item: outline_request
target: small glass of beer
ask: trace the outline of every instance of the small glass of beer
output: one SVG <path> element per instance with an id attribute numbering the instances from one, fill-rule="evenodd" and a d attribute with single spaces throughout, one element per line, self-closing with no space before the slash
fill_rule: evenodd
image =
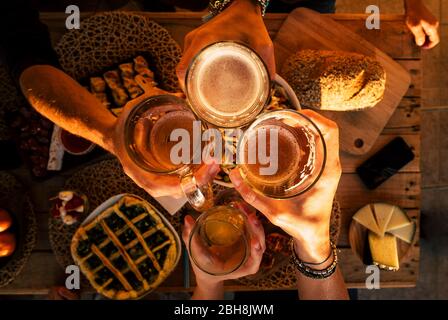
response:
<path id="1" fill-rule="evenodd" d="M 272 198 L 283 199 L 299 195 L 310 189 L 318 180 L 324 168 L 326 160 L 326 148 L 324 139 L 318 127 L 305 115 L 297 111 L 288 109 L 286 110 L 274 111 L 262 114 L 250 125 L 238 142 L 237 151 L 237 166 L 243 178 L 253 189 L 261 194 Z"/>
<path id="2" fill-rule="evenodd" d="M 201 163 L 201 154 L 202 144 L 201 139 L 194 138 L 194 126 L 200 126 L 200 134 L 205 129 L 191 110 L 185 100 L 172 95 L 165 95 L 153 96 L 142 101 L 131 110 L 125 121 L 124 128 L 124 145 L 131 160 L 146 171 L 159 174 L 179 175 L 181 186 L 190 204 L 197 210 L 205 210 L 213 205 L 213 194 L 211 184 L 200 186 L 196 183 L 193 173 L 198 169 Z M 173 156 L 173 147 L 180 142 L 170 138 L 174 130 L 181 130 L 187 139 L 188 149 L 178 149 L 175 162 Z"/>
<path id="3" fill-rule="evenodd" d="M 247 225 L 247 221 L 246 214 L 240 210 L 241 197 L 234 190 L 230 189 L 217 194 L 216 206 L 201 214 L 197 220 L 190 235 L 189 242 L 189 250 L 193 263 L 204 272 L 213 275 L 223 275 L 231 273 L 235 271 L 246 262 L 250 254 L 250 234 Z"/>
<path id="4" fill-rule="evenodd" d="M 232 128 L 244 126 L 251 122 L 262 110 L 269 98 L 271 85 L 268 71 L 262 59 L 250 48 L 242 44 L 231 41 L 224 41 L 212 44 L 201 50 L 194 58 L 190 64 L 186 74 L 185 85 L 187 98 L 194 112 L 203 120 L 217 127 Z"/>

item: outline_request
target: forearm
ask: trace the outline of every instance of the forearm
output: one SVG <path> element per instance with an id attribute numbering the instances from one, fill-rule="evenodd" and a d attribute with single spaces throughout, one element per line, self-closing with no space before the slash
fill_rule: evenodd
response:
<path id="1" fill-rule="evenodd" d="M 114 133 L 115 119 L 113 115 L 105 108 L 101 104 L 96 98 L 69 76 L 60 70 L 48 65 L 37 65 L 28 68 L 20 75 L 20 85 L 23 93 L 33 107 L 40 113 L 61 127 L 72 133 L 89 140 L 102 147 L 110 152 L 114 153 L 112 138 Z"/>
<path id="2" fill-rule="evenodd" d="M 342 274 L 338 266 L 334 273 L 329 277 L 325 279 L 313 279 L 305 276 L 301 273 L 297 271 L 297 282 L 299 297 L 302 300 L 345 300 L 349 298 L 348 294 Z"/>
<path id="3" fill-rule="evenodd" d="M 404 6 L 406 13 L 409 10 L 411 10 L 419 5 L 421 5 L 422 1 L 423 0 L 404 0 Z"/>
<path id="4" fill-rule="evenodd" d="M 348 294 L 343 277 L 338 266 L 335 271 L 330 277 L 323 279 L 314 279 L 306 276 L 299 272 L 297 274 L 299 298 L 303 300 L 315 300 L 322 299 L 335 300 L 348 299 Z M 311 268 L 324 269 L 330 266 L 334 258 L 332 254 L 330 245 L 329 234 L 325 232 L 324 236 L 317 235 L 316 238 L 309 234 L 308 241 L 295 239 L 294 246 L 296 254 L 302 261 L 314 263 L 324 262 Z M 328 256 L 331 259 L 325 260 Z"/>
<path id="5" fill-rule="evenodd" d="M 192 300 L 222 300 L 224 297 L 224 286 L 222 281 L 216 283 L 210 284 L 199 283 L 196 287 L 192 296 Z"/>

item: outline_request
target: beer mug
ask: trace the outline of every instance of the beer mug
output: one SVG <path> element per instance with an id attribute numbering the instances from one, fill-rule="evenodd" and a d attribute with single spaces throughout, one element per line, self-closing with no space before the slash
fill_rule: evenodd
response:
<path id="1" fill-rule="evenodd" d="M 190 235 L 188 246 L 192 262 L 200 269 L 205 272 L 212 275 L 223 275 L 231 273 L 235 271 L 245 263 L 250 255 L 250 233 L 247 224 L 247 219 L 246 215 L 242 210 L 242 200 L 238 193 L 233 189 L 229 189 L 218 193 L 216 201 L 216 206 L 206 211 L 200 215 L 195 224 Z"/>
<path id="2" fill-rule="evenodd" d="M 297 196 L 307 191 L 317 182 L 323 171 L 326 160 L 326 148 L 324 139 L 318 127 L 306 116 L 298 111 L 287 109 L 262 114 L 250 125 L 239 140 L 237 148 L 237 167 L 243 179 L 257 192 L 268 197 L 282 199 Z"/>
<path id="3" fill-rule="evenodd" d="M 250 48 L 242 44 L 231 41 L 224 41 L 212 44 L 204 48 L 194 57 L 187 70 L 185 82 L 185 89 L 187 98 L 193 110 L 199 118 L 217 127 L 228 128 L 242 127 L 250 123 L 262 111 L 270 96 L 270 79 L 268 71 L 262 59 Z"/>
<path id="4" fill-rule="evenodd" d="M 135 106 L 127 107 L 129 113 L 125 115 L 124 123 L 123 142 L 125 148 L 130 159 L 140 167 L 149 172 L 164 175 L 178 175 L 180 179 L 180 185 L 188 200 L 193 207 L 198 210 L 205 210 L 213 205 L 213 194 L 211 184 L 202 186 L 198 185 L 193 174 L 199 167 L 201 163 L 201 152 L 202 146 L 201 137 L 204 127 L 191 110 L 185 100 L 172 95 L 165 94 L 140 99 Z M 173 152 L 173 148 L 180 142 L 170 138 L 175 129 L 180 134 L 175 137 L 180 141 L 182 136 L 187 139 L 188 147 Z M 194 139 L 194 134 L 199 134 L 199 139 Z"/>

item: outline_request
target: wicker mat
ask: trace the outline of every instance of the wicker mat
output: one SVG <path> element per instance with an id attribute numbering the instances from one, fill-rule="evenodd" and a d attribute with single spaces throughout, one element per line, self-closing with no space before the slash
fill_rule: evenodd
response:
<path id="1" fill-rule="evenodd" d="M 161 88 L 172 92 L 179 91 L 178 81 L 175 70 L 181 56 L 181 49 L 165 28 L 144 16 L 127 12 L 110 12 L 98 14 L 81 21 L 81 28 L 71 30 L 62 37 L 55 49 L 59 57 L 59 61 L 63 70 L 75 79 L 79 80 L 99 73 L 103 70 L 124 61 L 128 61 L 140 54 L 149 55 L 152 59 L 152 63 Z"/>
<path id="2" fill-rule="evenodd" d="M 29 258 L 36 243 L 36 237 L 37 227 L 36 218 L 31 200 L 25 192 L 21 183 L 13 176 L 5 172 L 0 172 L 0 207 L 11 213 L 13 217 L 13 222 L 12 231 L 17 235 L 17 246 L 15 251 L 12 256 L 4 258 L 0 258 L 0 287 L 5 286 L 12 282 L 20 273 Z"/>
<path id="3" fill-rule="evenodd" d="M 113 159 L 100 162 L 86 167 L 74 174 L 66 181 L 65 190 L 73 190 L 81 193 L 87 196 L 88 200 L 88 209 L 80 219 L 84 219 L 91 212 L 102 203 L 111 197 L 123 193 L 129 193 L 137 195 L 145 199 L 159 210 L 180 234 L 180 216 L 176 215 L 172 216 L 156 201 L 152 197 L 139 187 L 128 177 L 124 173 L 118 160 Z M 55 254 L 58 262 L 63 268 L 73 263 L 70 251 L 70 246 L 72 238 L 78 226 L 77 224 L 69 226 L 63 224 L 61 220 L 50 217 L 49 222 L 49 233 L 50 243 Z"/>

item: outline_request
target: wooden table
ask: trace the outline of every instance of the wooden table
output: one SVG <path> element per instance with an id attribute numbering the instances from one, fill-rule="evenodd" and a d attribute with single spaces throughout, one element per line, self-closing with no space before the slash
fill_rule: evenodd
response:
<path id="1" fill-rule="evenodd" d="M 356 210 L 367 203 L 375 201 L 384 201 L 396 204 L 406 209 L 409 215 L 418 222 L 420 211 L 420 121 L 422 76 L 420 51 L 413 43 L 413 39 L 405 26 L 401 15 L 381 15 L 381 30 L 366 30 L 365 25 L 365 14 L 335 14 L 330 16 L 360 35 L 393 58 L 408 70 L 412 78 L 412 82 L 407 93 L 371 151 L 363 156 L 353 156 L 345 153 L 341 154 L 343 173 L 337 193 L 337 198 L 342 206 L 342 222 L 339 242 L 340 254 L 340 266 L 349 288 L 365 288 L 365 267 L 351 251 L 348 240 L 348 227 L 352 216 Z M 0 294 L 45 294 L 52 285 L 63 285 L 65 276 L 64 272 L 56 262 L 51 250 L 48 239 L 48 198 L 60 190 L 71 171 L 41 183 L 31 181 L 26 168 L 13 172 L 21 177 L 29 186 L 37 212 L 39 228 L 37 245 L 22 273 L 13 283 L 0 289 Z M 397 174 L 374 191 L 366 189 L 355 172 L 356 167 L 396 136 L 402 136 L 413 149 L 416 157 Z M 182 47 L 184 35 L 201 24 L 200 13 L 144 13 L 166 28 Z M 419 270 L 419 245 L 418 240 L 411 252 L 411 257 L 408 262 L 402 264 L 399 272 L 381 272 L 381 287 L 415 287 Z M 65 31 L 65 15 L 52 13 L 42 13 L 41 18 L 49 27 L 53 42 L 57 41 Z M 157 290 L 161 291 L 183 291 L 188 290 L 183 287 L 182 262 L 177 269 Z M 271 37 L 275 36 L 286 16 L 285 14 L 267 14 L 265 21 Z M 232 280 L 226 284 L 226 290 L 251 290 Z"/>

